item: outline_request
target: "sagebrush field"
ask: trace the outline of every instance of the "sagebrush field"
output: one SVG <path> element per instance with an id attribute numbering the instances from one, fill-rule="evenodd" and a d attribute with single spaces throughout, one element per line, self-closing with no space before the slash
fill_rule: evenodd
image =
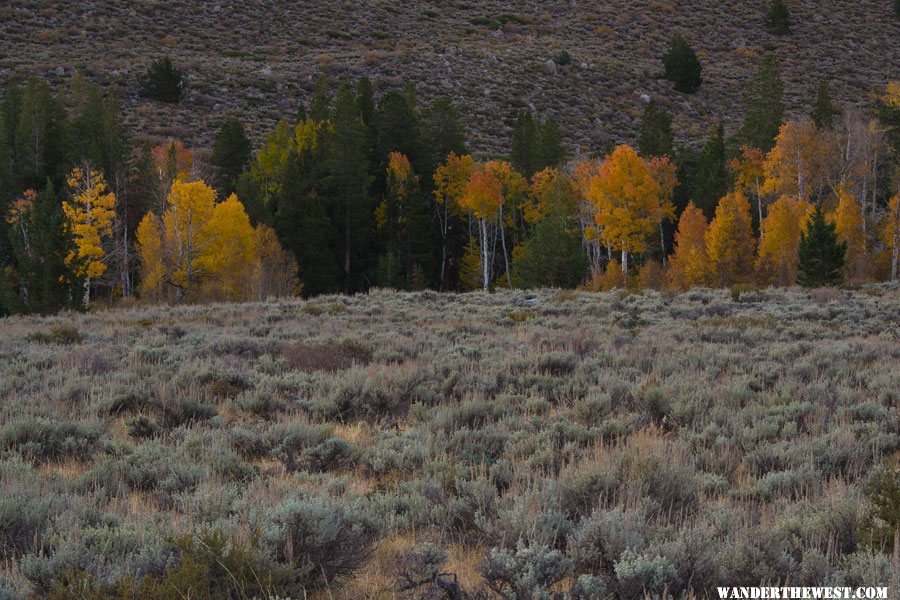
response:
<path id="1" fill-rule="evenodd" d="M 0 322 L 0 597 L 164 598 L 557 598 L 715 597 L 715 586 L 778 583 L 796 585 L 900 585 L 889 549 L 894 537 L 889 510 L 896 510 L 896 463 L 900 446 L 900 286 L 885 284 L 847 290 L 696 290 L 685 293 L 504 292 L 491 295 L 375 292 L 368 295 L 228 305 L 140 307 L 48 317 L 13 316 Z"/>

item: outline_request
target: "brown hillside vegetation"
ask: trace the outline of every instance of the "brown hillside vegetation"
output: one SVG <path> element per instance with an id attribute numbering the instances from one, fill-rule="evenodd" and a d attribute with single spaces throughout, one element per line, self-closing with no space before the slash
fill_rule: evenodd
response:
<path id="1" fill-rule="evenodd" d="M 699 289 L 680 295 L 559 292 L 476 294 L 401 293 L 381 290 L 365 295 L 233 305 L 143 307 L 49 317 L 9 317 L 0 326 L 0 596 L 54 598 L 446 598 L 428 579 L 436 571 L 455 574 L 469 598 L 537 598 L 549 591 L 571 591 L 570 598 L 715 597 L 718 585 L 899 585 L 891 563 L 897 487 L 900 293 L 895 283 L 854 290 L 768 290 L 730 296 L 727 291 Z M 61 582 L 75 578 L 80 586 L 66 593 Z"/>
<path id="2" fill-rule="evenodd" d="M 141 136 L 182 138 L 194 147 L 209 146 L 216 122 L 227 115 L 243 119 L 257 141 L 280 117 L 294 117 L 299 103 L 309 99 L 317 75 L 370 76 L 378 88 L 411 81 L 423 100 L 447 94 L 462 107 L 474 151 L 507 152 L 513 112 L 528 105 L 559 120 L 570 150 L 605 147 L 634 139 L 645 93 L 675 115 L 675 128 L 687 141 L 699 140 L 720 117 L 732 128 L 741 118 L 741 92 L 764 51 L 773 48 L 782 64 L 789 115 L 806 111 L 820 77 L 832 78 L 831 92 L 837 103 L 866 103 L 900 67 L 900 26 L 891 13 L 892 3 L 882 0 L 790 1 L 793 33 L 781 37 L 768 33 L 762 23 L 766 3 L 736 0 L 576 2 L 435 1 L 431 2 L 277 0 L 198 2 L 162 0 L 71 2 L 52 0 L 9 0 L 0 7 L 0 83 L 36 73 L 62 84 L 77 68 L 96 81 L 120 87 L 132 126 Z M 136 79 L 150 60 L 166 52 L 189 74 L 190 92 L 180 106 L 163 105 L 137 97 Z M 704 83 L 696 95 L 677 94 L 662 77 L 661 57 L 675 32 L 684 33 L 702 60 Z"/>

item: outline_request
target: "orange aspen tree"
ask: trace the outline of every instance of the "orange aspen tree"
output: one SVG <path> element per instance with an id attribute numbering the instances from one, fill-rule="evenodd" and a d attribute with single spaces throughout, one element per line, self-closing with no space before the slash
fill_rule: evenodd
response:
<path id="1" fill-rule="evenodd" d="M 706 283 L 708 268 L 708 261 L 705 236 L 708 228 L 708 223 L 704 214 L 694 203 L 690 202 L 681 215 L 675 237 L 675 250 L 669 265 L 668 278 L 670 286 L 679 289 L 686 289 Z"/>
<path id="2" fill-rule="evenodd" d="M 460 199 L 461 208 L 476 218 L 479 226 L 482 269 L 482 284 L 484 292 L 489 292 L 491 256 L 488 239 L 488 226 L 496 222 L 504 200 L 502 193 L 502 184 L 491 171 L 484 169 L 479 169 L 472 174 Z"/>
<path id="3" fill-rule="evenodd" d="M 107 190 L 107 185 L 100 173 L 87 166 L 83 168 L 74 168 L 68 177 L 67 184 L 71 193 L 71 202 L 63 202 L 63 209 L 74 237 L 75 248 L 67 258 L 66 263 L 71 266 L 75 275 L 84 278 L 83 306 L 88 309 L 90 302 L 91 279 L 104 275 L 107 269 L 105 262 L 106 253 L 103 247 L 105 241 L 111 237 L 116 203 L 115 195 Z"/>
<path id="4" fill-rule="evenodd" d="M 595 280 L 595 289 L 603 273 L 602 267 L 604 251 L 600 234 L 595 219 L 596 210 L 593 204 L 587 197 L 590 187 L 590 181 L 598 171 L 598 165 L 594 160 L 581 159 L 576 162 L 571 171 L 570 178 L 578 195 L 576 213 L 582 232 L 583 246 L 590 260 L 592 278 Z M 611 258 L 611 252 L 607 252 L 607 258 Z"/>
<path id="5" fill-rule="evenodd" d="M 731 161 L 731 168 L 735 176 L 735 185 L 746 192 L 753 192 L 757 200 L 758 222 L 762 223 L 763 217 L 762 203 L 763 199 L 762 186 L 764 179 L 765 156 L 761 150 L 743 144 L 740 149 L 741 155 Z"/>
<path id="6" fill-rule="evenodd" d="M 769 207 L 768 214 L 760 227 L 764 233 L 759 244 L 758 267 L 761 274 L 781 286 L 788 286 L 795 283 L 797 275 L 798 251 L 801 235 L 805 228 L 814 209 L 813 205 L 800 198 L 789 196 L 782 196 Z"/>
<path id="7" fill-rule="evenodd" d="M 866 270 L 868 260 L 866 254 L 866 237 L 863 222 L 863 217 L 860 205 L 856 199 L 848 190 L 846 186 L 839 186 L 837 192 L 838 204 L 833 215 L 838 241 L 846 243 L 845 266 L 845 271 L 848 279 L 854 279 L 863 276 Z"/>
<path id="8" fill-rule="evenodd" d="M 483 168 L 494 175 L 500 183 L 503 200 L 499 208 L 498 222 L 501 245 L 508 288 L 512 289 L 512 284 L 506 238 L 506 226 L 514 227 L 516 223 L 515 215 L 517 210 L 521 212 L 527 198 L 528 182 L 521 174 L 514 170 L 509 162 L 493 160 L 486 163 Z M 505 212 L 503 207 L 508 204 L 510 209 Z"/>
<path id="9" fill-rule="evenodd" d="M 705 235 L 708 259 L 712 284 L 723 287 L 733 283 L 750 281 L 753 271 L 754 242 L 750 212 L 750 204 L 745 194 L 739 189 L 720 199 L 717 205 L 715 215 Z"/>
<path id="10" fill-rule="evenodd" d="M 628 273 L 628 254 L 644 251 L 646 238 L 652 233 L 660 215 L 660 190 L 647 165 L 632 148 L 626 145 L 619 145 L 601 164 L 598 174 L 591 179 L 587 196 L 596 209 L 595 220 L 600 229 L 600 236 L 613 247 L 621 251 L 623 273 Z"/>

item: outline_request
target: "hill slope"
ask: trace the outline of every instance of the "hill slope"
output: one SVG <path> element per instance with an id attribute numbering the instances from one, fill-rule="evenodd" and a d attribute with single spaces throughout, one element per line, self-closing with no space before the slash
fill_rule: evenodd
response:
<path id="1" fill-rule="evenodd" d="M 790 109 L 803 111 L 821 77 L 832 78 L 832 95 L 838 102 L 869 103 L 871 93 L 900 71 L 900 25 L 891 15 L 891 3 L 883 0 L 835 0 L 826 7 L 814 0 L 791 1 L 794 33 L 781 37 L 768 34 L 761 23 L 765 3 L 730 0 L 644 0 L 588 3 L 580 2 L 436 1 L 432 2 L 271 0 L 202 2 L 142 0 L 124 6 L 116 1 L 66 2 L 50 0 L 10 0 L 0 10 L 0 83 L 35 72 L 61 84 L 77 68 L 99 81 L 118 85 L 126 98 L 131 125 L 140 136 L 179 136 L 195 147 L 209 145 L 216 121 L 229 114 L 246 122 L 257 140 L 280 118 L 294 116 L 299 102 L 309 98 L 317 74 L 368 76 L 380 87 L 411 81 L 423 100 L 447 94 L 461 106 L 474 151 L 506 152 L 511 118 L 520 107 L 531 106 L 558 119 L 571 151 L 633 140 L 644 93 L 655 98 L 676 116 L 676 128 L 687 140 L 698 140 L 719 117 L 732 127 L 741 119 L 740 93 L 766 46 L 774 48 L 781 59 Z M 137 98 L 135 79 L 150 59 L 167 52 L 190 73 L 191 93 L 183 104 L 171 108 Z M 685 33 L 699 53 L 704 66 L 704 85 L 695 96 L 678 95 L 661 76 L 660 58 L 674 32 Z M 570 64 L 546 64 L 564 50 L 571 56 Z"/>

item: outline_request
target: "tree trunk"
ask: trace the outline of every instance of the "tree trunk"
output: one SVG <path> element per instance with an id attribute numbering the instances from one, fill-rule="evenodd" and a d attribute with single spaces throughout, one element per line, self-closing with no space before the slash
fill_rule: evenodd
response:
<path id="1" fill-rule="evenodd" d="M 345 293 L 350 293 L 350 268 L 351 264 L 350 243 L 350 234 L 349 215 L 347 215 L 347 220 L 345 223 L 345 253 L 344 260 L 345 282 L 344 288 Z"/>
<path id="2" fill-rule="evenodd" d="M 665 246 L 665 242 L 663 226 L 663 222 L 661 220 L 659 224 L 661 246 L 662 260 L 663 267 L 667 264 L 667 255 Z"/>
<path id="3" fill-rule="evenodd" d="M 628 254 L 627 250 L 623 247 L 621 254 L 622 263 L 621 266 L 623 273 L 627 274 L 628 270 Z"/>
<path id="4" fill-rule="evenodd" d="M 501 242 L 504 257 L 504 261 L 506 272 L 506 276 L 508 284 L 508 288 L 512 289 L 511 277 L 510 273 L 509 262 L 505 240 L 505 229 L 503 221 L 503 211 L 501 205 L 500 212 L 500 218 L 499 223 Z"/>
<path id="5" fill-rule="evenodd" d="M 83 295 L 83 307 L 87 310 L 90 305 L 90 276 L 86 276 L 85 279 Z"/>
<path id="6" fill-rule="evenodd" d="M 486 222 L 484 219 L 479 219 L 479 227 L 481 232 L 482 244 L 482 260 L 483 282 L 483 290 L 486 294 L 489 290 L 489 271 L 488 250 L 488 246 Z"/>

